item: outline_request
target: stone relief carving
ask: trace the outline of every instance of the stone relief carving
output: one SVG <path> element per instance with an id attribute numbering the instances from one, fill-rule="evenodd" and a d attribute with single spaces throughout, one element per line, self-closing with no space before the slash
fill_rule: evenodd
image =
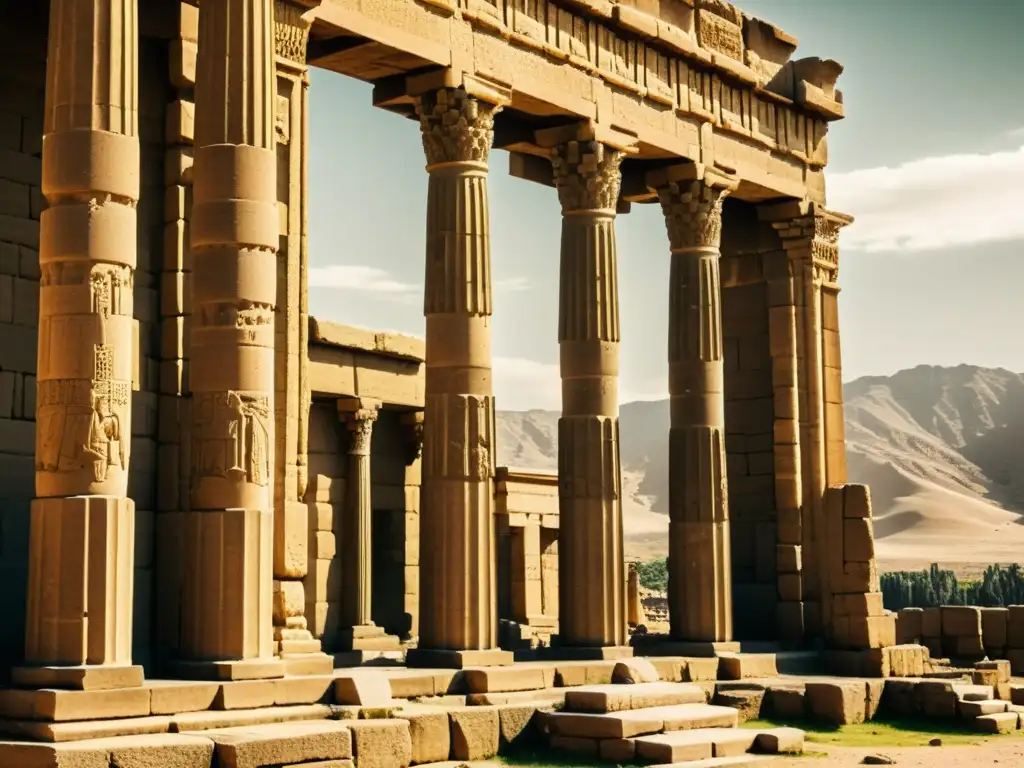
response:
<path id="1" fill-rule="evenodd" d="M 195 415 L 193 428 L 192 471 L 194 476 L 227 478 L 263 486 L 268 486 L 270 476 L 269 397 L 262 393 L 228 391 L 224 393 L 195 393 L 193 407 Z"/>
<path id="2" fill-rule="evenodd" d="M 728 192 L 726 188 L 709 185 L 701 180 L 680 183 L 672 182 L 657 191 L 665 217 L 671 250 L 695 248 L 720 248 L 722 224 L 722 207 Z"/>
<path id="3" fill-rule="evenodd" d="M 420 120 L 422 139 L 428 165 L 452 162 L 472 162 L 486 164 L 493 139 L 494 117 L 502 108 L 482 101 L 468 95 L 463 88 L 453 89 L 443 89 L 424 95 L 417 104 L 417 113 Z"/>
<path id="4" fill-rule="evenodd" d="M 272 326 L 274 322 L 274 310 L 272 305 L 259 303 L 242 302 L 239 306 L 233 303 L 215 303 L 203 305 L 199 312 L 203 325 L 208 327 L 215 326 L 232 326 L 243 331 L 243 341 L 250 343 L 255 343 L 257 339 L 257 329 L 261 327 Z"/>
<path id="5" fill-rule="evenodd" d="M 304 66 L 307 59 L 307 48 L 310 24 L 303 16 L 307 9 L 280 0 L 276 0 L 274 4 L 275 38 L 275 51 L 277 55 Z"/>
<path id="6" fill-rule="evenodd" d="M 840 231 L 845 224 L 841 221 L 827 216 L 812 214 L 772 225 L 779 231 L 784 241 L 803 241 L 810 250 L 811 262 L 815 280 L 833 283 L 838 282 L 839 266 L 839 252 L 838 241 Z"/>
<path id="7" fill-rule="evenodd" d="M 555 148 L 551 156 L 554 180 L 563 212 L 606 210 L 614 211 L 617 206 L 621 182 L 620 164 L 623 158 L 622 152 L 608 148 L 600 142 L 592 141 L 579 142 L 572 141 Z"/>

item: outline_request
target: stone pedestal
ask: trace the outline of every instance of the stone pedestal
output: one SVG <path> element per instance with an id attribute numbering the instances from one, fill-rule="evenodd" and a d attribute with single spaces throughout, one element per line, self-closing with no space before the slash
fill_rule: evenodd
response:
<path id="1" fill-rule="evenodd" d="M 134 503 L 126 497 L 132 428 L 131 402 L 136 336 L 133 305 L 139 187 L 137 0 L 55 0 L 51 2 L 41 190 L 49 203 L 40 220 L 40 278 L 36 415 L 36 500 L 32 502 L 26 623 L 26 668 L 12 672 L 17 685 L 103 689 L 140 686 L 143 672 L 131 664 L 134 551 Z"/>
<path id="2" fill-rule="evenodd" d="M 181 674 L 232 679 L 281 676 L 283 669 L 273 652 L 272 593 L 274 527 L 271 488 L 275 446 L 274 315 L 276 299 L 276 254 L 279 238 L 276 174 L 273 1 L 267 0 L 204 0 L 199 20 L 199 48 L 196 79 L 194 194 L 191 231 L 194 261 L 191 342 L 192 435 L 191 510 L 184 515 L 184 582 L 182 600 Z"/>
<path id="3" fill-rule="evenodd" d="M 671 252 L 669 327 L 670 453 L 669 604 L 672 639 L 711 644 L 732 641 L 732 610 L 729 525 L 725 441 L 724 392 L 724 356 L 721 319 L 721 288 L 719 266 L 723 200 L 737 181 L 694 163 L 662 169 L 648 175 L 648 185 L 657 190 L 666 220 Z"/>
<path id="4" fill-rule="evenodd" d="M 495 430 L 491 366 L 491 293 L 487 177 L 487 160 L 493 137 L 493 117 L 500 108 L 468 95 L 463 88 L 443 88 L 420 95 L 417 104 L 429 177 L 427 212 L 426 276 L 424 310 L 426 317 L 426 371 L 422 466 L 420 648 L 409 656 L 411 662 L 428 653 L 436 662 L 461 667 L 464 652 L 491 652 L 497 645 L 496 571 L 494 544 L 493 489 Z"/>
<path id="5" fill-rule="evenodd" d="M 562 413 L 558 429 L 558 466 L 560 517 L 559 540 L 559 631 L 557 653 L 575 658 L 608 658 L 631 654 L 626 642 L 625 587 L 618 419 L 619 327 L 616 244 L 614 223 L 621 178 L 619 169 L 623 154 L 593 139 L 563 141 L 552 148 L 553 174 L 562 209 L 559 317 L 560 368 L 562 383 Z"/>

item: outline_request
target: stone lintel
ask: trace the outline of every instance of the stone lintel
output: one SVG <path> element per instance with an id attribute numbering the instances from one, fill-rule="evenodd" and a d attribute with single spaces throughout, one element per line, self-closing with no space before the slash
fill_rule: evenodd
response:
<path id="1" fill-rule="evenodd" d="M 534 132 L 535 144 L 543 149 L 550 150 L 570 142 L 597 142 L 628 155 L 636 154 L 639 150 L 636 146 L 638 139 L 636 134 L 623 128 L 599 123 L 594 120 L 579 120 L 565 125 L 541 129 Z"/>
<path id="2" fill-rule="evenodd" d="M 339 418 L 343 420 L 358 420 L 369 417 L 366 415 L 360 415 L 362 411 L 375 412 L 380 410 L 383 404 L 382 400 L 362 397 L 339 398 L 336 404 Z"/>
<path id="3" fill-rule="evenodd" d="M 833 222 L 841 228 L 852 224 L 855 220 L 853 216 L 829 209 L 815 202 L 808 200 L 793 200 L 757 206 L 758 219 L 763 222 L 774 223 L 780 223 L 807 216 L 812 216 Z"/>
<path id="4" fill-rule="evenodd" d="M 11 674 L 12 682 L 17 688 L 50 689 L 68 689 L 82 691 L 96 691 L 138 687 L 144 684 L 144 672 L 142 667 L 137 665 L 112 665 L 108 666 L 92 665 L 80 665 L 76 666 L 26 666 L 13 668 Z"/>
<path id="5" fill-rule="evenodd" d="M 546 158 L 522 152 L 509 151 L 509 176 L 551 187 L 555 186 L 553 171 L 550 161 Z"/>
<path id="6" fill-rule="evenodd" d="M 484 667 L 509 666 L 514 663 L 514 652 L 496 649 L 486 650 L 457 650 L 417 648 L 409 650 L 406 655 L 406 666 L 410 668 L 463 669 L 470 667 Z"/>
<path id="7" fill-rule="evenodd" d="M 214 661 L 179 661 L 172 664 L 173 673 L 185 680 L 215 680 L 224 681 L 269 680 L 283 677 L 285 673 L 281 660 L 277 658 L 265 659 Z"/>
<path id="8" fill-rule="evenodd" d="M 739 179 L 735 169 L 716 164 L 710 166 L 703 163 L 689 162 L 682 162 L 649 171 L 646 175 L 645 180 L 648 187 L 654 189 L 665 187 L 673 183 L 688 183 L 696 181 L 703 181 L 708 186 L 725 189 L 732 193 L 739 185 Z"/>
<path id="9" fill-rule="evenodd" d="M 438 90 L 462 88 L 471 97 L 498 107 L 504 107 L 511 103 L 512 95 L 510 86 L 490 79 L 480 75 L 452 67 L 447 67 L 407 76 L 404 83 L 405 95 L 414 99 Z"/>

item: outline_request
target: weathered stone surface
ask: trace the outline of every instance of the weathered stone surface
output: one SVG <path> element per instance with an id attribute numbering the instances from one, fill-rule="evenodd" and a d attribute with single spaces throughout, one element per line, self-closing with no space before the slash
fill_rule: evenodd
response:
<path id="1" fill-rule="evenodd" d="M 612 673 L 612 682 L 622 684 L 648 683 L 657 682 L 660 678 L 659 671 L 651 661 L 641 658 L 636 658 L 617 662 Z"/>
<path id="2" fill-rule="evenodd" d="M 345 725 L 351 731 L 354 757 L 356 764 L 361 768 L 405 768 L 411 764 L 412 754 L 412 745 L 409 722 L 401 719 L 382 719 L 378 720 L 368 720 L 346 721 Z"/>
<path id="3" fill-rule="evenodd" d="M 333 721 L 272 724 L 205 731 L 203 735 L 215 743 L 219 763 L 226 768 L 257 768 L 310 761 L 353 757 L 352 735 L 346 724 Z"/>
<path id="4" fill-rule="evenodd" d="M 981 715 L 974 720 L 974 728 L 980 732 L 989 733 L 1009 733 L 1019 728 L 1019 716 L 1015 713 L 1004 712 Z"/>
<path id="5" fill-rule="evenodd" d="M 807 708 L 812 716 L 837 725 L 855 724 L 865 721 L 865 686 L 864 682 L 846 681 L 834 682 L 808 682 L 805 689 Z"/>
<path id="6" fill-rule="evenodd" d="M 498 708 L 489 707 L 473 707 L 459 710 L 454 710 L 449 713 L 451 729 L 451 755 L 457 759 L 464 760 L 485 760 L 497 755 L 500 744 L 500 720 Z"/>
<path id="7" fill-rule="evenodd" d="M 762 709 L 766 695 L 764 690 L 735 690 L 723 691 L 719 690 L 714 696 L 713 704 L 736 709 L 740 723 L 760 718 L 762 714 Z"/>

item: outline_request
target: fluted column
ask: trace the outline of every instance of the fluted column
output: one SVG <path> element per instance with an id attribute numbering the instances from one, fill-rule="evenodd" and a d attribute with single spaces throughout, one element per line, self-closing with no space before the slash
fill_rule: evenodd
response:
<path id="1" fill-rule="evenodd" d="M 562 414 L 558 425 L 559 527 L 559 644 L 567 649 L 581 648 L 601 654 L 626 653 L 625 587 L 618 407 L 619 345 L 620 339 L 615 231 L 614 224 L 621 180 L 620 165 L 623 154 L 597 141 L 569 141 L 555 147 L 552 153 L 554 179 L 562 209 L 559 315 L 560 370 L 562 382 Z"/>
<path id="2" fill-rule="evenodd" d="M 725 444 L 724 391 L 724 364 L 721 309 L 720 252 L 723 201 L 736 182 L 691 163 L 663 170 L 657 179 L 648 179 L 657 191 L 666 221 L 671 251 L 668 354 L 670 406 L 669 471 L 670 475 L 669 596 L 671 635 L 674 639 L 700 643 L 724 643 L 732 640 L 732 617 L 730 543 Z"/>
<path id="3" fill-rule="evenodd" d="M 204 675 L 262 677 L 281 675 L 280 663 L 275 663 L 272 630 L 274 411 L 274 321 L 279 223 L 276 188 L 276 167 L 273 0 L 203 0 L 200 16 L 196 89 L 194 196 L 191 231 L 194 262 L 191 343 L 192 435 L 191 508 L 185 523 L 185 582 L 183 591 L 181 652 L 187 660 L 213 662 L 189 667 Z"/>
<path id="4" fill-rule="evenodd" d="M 127 492 L 132 417 L 131 408 L 134 354 L 133 284 L 136 261 L 137 204 L 140 186 L 140 148 L 138 134 L 138 55 L 137 0 L 51 0 L 41 188 L 49 204 L 40 221 L 40 283 L 36 425 L 36 499 L 32 501 L 25 657 L 36 668 L 15 670 L 14 677 L 20 684 L 65 687 L 141 685 L 142 668 L 131 666 L 134 526 L 134 505 Z M 82 665 L 102 665 L 105 669 L 86 669 Z"/>
<path id="5" fill-rule="evenodd" d="M 495 430 L 491 366 L 491 280 L 487 183 L 488 154 L 493 140 L 493 119 L 500 108 L 468 95 L 462 88 L 445 88 L 423 95 L 417 102 L 429 176 L 424 313 L 426 317 L 426 364 L 421 531 L 421 604 L 419 650 L 409 656 L 411 663 L 506 663 L 510 654 L 483 655 L 470 652 L 495 649 L 497 642 L 496 565 L 494 547 L 493 489 Z"/>

